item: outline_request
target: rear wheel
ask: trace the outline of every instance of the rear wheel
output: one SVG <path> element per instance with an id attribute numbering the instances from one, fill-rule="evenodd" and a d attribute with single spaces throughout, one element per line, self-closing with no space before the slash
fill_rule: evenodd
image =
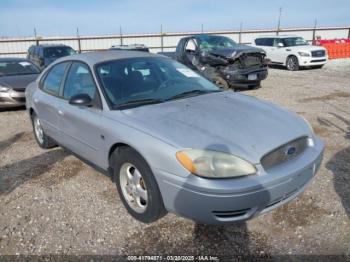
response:
<path id="1" fill-rule="evenodd" d="M 129 147 L 120 147 L 111 155 L 111 165 L 114 171 L 114 177 L 120 198 L 129 213 L 136 219 L 145 223 L 150 223 L 156 221 L 167 213 L 163 203 L 162 197 L 156 181 L 152 172 L 146 161 L 136 151 Z"/>
<path id="2" fill-rule="evenodd" d="M 286 63 L 287 69 L 291 71 L 295 71 L 299 70 L 299 65 L 298 58 L 295 56 L 289 56 L 287 59 Z"/>
<path id="3" fill-rule="evenodd" d="M 37 115 L 34 113 L 33 113 L 31 118 L 32 120 L 32 124 L 35 138 L 39 146 L 44 149 L 48 149 L 56 146 L 56 145 L 55 141 L 46 135 L 42 127 L 41 122 Z"/>

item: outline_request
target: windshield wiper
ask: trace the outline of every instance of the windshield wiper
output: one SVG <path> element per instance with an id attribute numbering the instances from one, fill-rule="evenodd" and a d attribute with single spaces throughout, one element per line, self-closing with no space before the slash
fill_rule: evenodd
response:
<path id="1" fill-rule="evenodd" d="M 116 105 L 112 108 L 117 109 L 127 109 L 127 108 L 139 106 L 151 104 L 155 104 L 164 102 L 164 100 L 158 99 L 153 99 L 147 98 L 149 99 L 144 99 L 132 100 Z"/>
<path id="2" fill-rule="evenodd" d="M 194 89 L 196 90 L 187 91 L 173 96 L 167 99 L 168 100 L 174 100 L 176 99 L 188 97 L 198 95 L 204 94 L 217 92 L 221 92 L 221 90 L 204 90 Z"/>

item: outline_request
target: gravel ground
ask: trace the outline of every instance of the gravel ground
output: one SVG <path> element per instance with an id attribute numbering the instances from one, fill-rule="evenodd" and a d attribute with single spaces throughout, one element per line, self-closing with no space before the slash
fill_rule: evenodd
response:
<path id="1" fill-rule="evenodd" d="M 322 69 L 291 72 L 277 68 L 269 70 L 269 78 L 263 82 L 263 88 L 245 93 L 279 104 L 304 116 L 312 125 L 316 133 L 326 141 L 325 155 L 321 169 L 308 189 L 294 201 L 271 212 L 244 223 L 225 226 L 206 226 L 169 214 L 156 223 L 148 225 L 137 222 L 127 214 L 117 194 L 115 185 L 106 177 L 59 148 L 47 151 L 42 150 L 37 146 L 31 131 L 30 123 L 24 109 L 0 111 L 0 254 L 72 254 L 76 255 L 93 254 L 125 255 L 146 254 L 205 254 L 218 255 L 257 254 L 263 256 L 272 256 L 282 254 L 339 254 L 350 255 L 350 73 L 350 60 L 332 61 Z"/>

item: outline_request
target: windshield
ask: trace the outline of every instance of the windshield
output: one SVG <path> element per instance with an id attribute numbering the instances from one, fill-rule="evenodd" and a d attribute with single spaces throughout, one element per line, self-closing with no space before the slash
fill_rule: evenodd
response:
<path id="1" fill-rule="evenodd" d="M 71 47 L 63 46 L 61 47 L 49 47 L 44 49 L 44 57 L 47 58 L 57 58 L 66 56 L 71 55 L 76 53 Z"/>
<path id="2" fill-rule="evenodd" d="M 208 51 L 217 49 L 235 47 L 233 46 L 237 45 L 233 40 L 227 37 L 221 36 L 203 35 L 201 35 L 195 38 L 199 41 L 199 49 L 205 51 L 203 50 L 207 50 Z"/>
<path id="3" fill-rule="evenodd" d="M 155 57 L 149 58 L 134 58 L 110 61 L 96 65 L 96 72 L 106 95 L 112 108 L 119 109 L 121 105 L 128 104 L 132 107 L 148 103 L 163 102 L 184 97 L 220 91 L 219 88 L 187 67 L 171 59 Z"/>
<path id="4" fill-rule="evenodd" d="M 291 46 L 296 46 L 309 45 L 307 41 L 301 37 L 292 37 L 288 38 L 284 38 L 283 41 L 284 46 L 288 47 Z"/>
<path id="5" fill-rule="evenodd" d="M 16 75 L 31 74 L 36 74 L 40 73 L 40 70 L 30 62 L 28 61 L 22 60 L 24 61 L 0 61 L 0 76 Z"/>

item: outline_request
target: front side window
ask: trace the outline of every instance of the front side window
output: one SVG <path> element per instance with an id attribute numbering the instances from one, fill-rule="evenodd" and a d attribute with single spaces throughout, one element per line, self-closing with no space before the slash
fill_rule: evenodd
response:
<path id="1" fill-rule="evenodd" d="M 89 95 L 92 100 L 95 96 L 96 89 L 93 78 L 91 74 L 87 65 L 80 63 L 73 63 L 68 73 L 65 83 L 63 93 L 63 97 L 68 100 L 73 96 L 79 94 L 85 94 Z"/>
<path id="2" fill-rule="evenodd" d="M 150 58 L 135 58 L 110 61 L 96 65 L 96 72 L 109 102 L 112 108 L 119 109 L 121 105 L 130 103 L 134 105 L 138 105 L 137 101 L 156 102 L 164 102 L 182 97 L 187 94 L 194 95 L 198 95 L 206 93 L 219 91 L 219 88 L 187 67 L 173 60 L 165 58 L 154 57 Z"/>
<path id="3" fill-rule="evenodd" d="M 59 95 L 59 91 L 65 72 L 68 62 L 64 62 L 66 63 L 61 63 L 54 66 L 52 68 L 47 75 L 44 81 L 43 82 L 42 89 L 47 92 L 57 96 Z"/>
<path id="4" fill-rule="evenodd" d="M 204 35 L 200 35 L 202 36 L 198 36 L 197 39 L 199 43 L 199 49 L 205 51 L 215 50 L 216 49 L 229 48 L 233 47 L 237 45 L 233 40 L 227 37 L 222 36 Z"/>
<path id="5" fill-rule="evenodd" d="M 0 64 L 0 76 L 19 75 L 36 74 L 40 73 L 40 70 L 30 62 L 25 60 L 21 61 L 1 61 Z"/>

